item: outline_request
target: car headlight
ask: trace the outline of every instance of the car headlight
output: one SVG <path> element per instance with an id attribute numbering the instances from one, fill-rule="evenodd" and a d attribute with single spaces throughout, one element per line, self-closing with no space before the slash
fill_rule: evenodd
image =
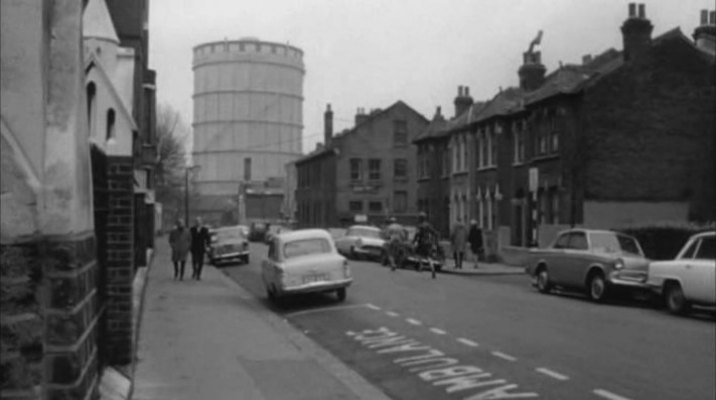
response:
<path id="1" fill-rule="evenodd" d="M 621 259 L 617 259 L 614 265 L 614 269 L 619 270 L 623 269 L 625 265 L 624 261 Z"/>

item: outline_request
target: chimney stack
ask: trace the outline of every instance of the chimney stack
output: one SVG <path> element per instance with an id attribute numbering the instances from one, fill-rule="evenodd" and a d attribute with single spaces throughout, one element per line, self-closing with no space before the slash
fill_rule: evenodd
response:
<path id="1" fill-rule="evenodd" d="M 468 110 L 473 103 L 473 99 L 469 94 L 469 87 L 465 86 L 458 86 L 458 94 L 454 101 L 455 111 L 455 117 L 457 117 Z"/>
<path id="2" fill-rule="evenodd" d="M 368 116 L 365 111 L 365 108 L 359 107 L 355 116 L 355 126 L 357 126 L 364 122 L 366 119 L 367 121 Z"/>
<path id="3" fill-rule="evenodd" d="M 582 63 L 583 65 L 587 65 L 587 64 L 591 63 L 592 59 L 592 55 L 590 54 L 586 54 L 588 55 L 584 55 L 582 59 Z"/>
<path id="4" fill-rule="evenodd" d="M 520 85 L 520 88 L 527 91 L 532 91 L 540 87 L 544 83 L 546 71 L 546 67 L 541 62 L 541 52 L 537 51 L 529 52 L 523 53 L 523 65 L 519 68 L 518 73 Z"/>
<path id="5" fill-rule="evenodd" d="M 331 104 L 329 103 L 324 113 L 324 143 L 327 147 L 331 145 L 333 133 L 333 113 L 331 108 Z"/>
<path id="6" fill-rule="evenodd" d="M 713 52 L 716 50 L 716 11 L 702 10 L 701 11 L 700 25 L 694 30 L 693 37 L 696 47 Z"/>
<path id="7" fill-rule="evenodd" d="M 650 21 L 646 18 L 644 4 L 629 3 L 629 17 L 623 24 L 621 28 L 623 37 L 624 59 L 628 62 L 639 59 L 643 54 L 647 52 L 651 45 L 651 34 L 653 30 L 653 26 Z"/>

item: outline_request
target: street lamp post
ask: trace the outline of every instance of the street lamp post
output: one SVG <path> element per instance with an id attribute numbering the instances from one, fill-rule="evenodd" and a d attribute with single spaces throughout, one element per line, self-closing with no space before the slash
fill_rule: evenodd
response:
<path id="1" fill-rule="evenodd" d="M 194 165 L 192 166 L 185 167 L 185 223 L 187 226 L 190 224 L 189 217 L 190 217 L 189 212 L 189 172 L 201 169 L 201 165 Z"/>

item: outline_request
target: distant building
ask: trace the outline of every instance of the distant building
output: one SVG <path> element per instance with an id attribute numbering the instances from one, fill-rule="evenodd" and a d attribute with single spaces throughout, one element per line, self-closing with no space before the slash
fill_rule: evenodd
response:
<path id="1" fill-rule="evenodd" d="M 416 153 L 410 142 L 427 126 L 428 122 L 424 117 L 401 100 L 383 110 L 374 110 L 369 114 L 360 108 L 355 118 L 355 126 L 333 137 L 333 113 L 329 104 L 324 116 L 324 144 L 312 153 L 296 161 L 298 184 L 296 195 L 297 219 L 302 226 L 337 226 L 351 223 L 357 215 L 364 215 L 372 222 L 382 222 L 389 214 L 405 220 L 414 220 L 417 212 L 417 198 Z"/>
<path id="2" fill-rule="evenodd" d="M 662 221 L 713 221 L 716 201 L 713 182 L 716 177 L 714 169 L 716 124 L 712 107 L 716 99 L 713 46 L 716 29 L 713 14 L 702 12 L 702 25 L 694 31 L 694 42 L 677 28 L 651 39 L 652 25 L 646 17 L 644 5 L 631 4 L 629 17 L 622 26 L 624 51 L 610 49 L 595 57 L 585 56 L 580 65 L 566 64 L 547 75 L 539 52 L 530 46 L 519 69 L 520 86 L 502 90 L 484 104 L 476 103 L 451 121 L 442 122 L 436 117 L 428 130 L 416 140 L 419 154 L 448 154 L 451 168 L 448 191 L 444 185 L 445 167 L 424 169 L 429 173 L 421 182 L 420 193 L 431 214 L 444 215 L 448 203 L 451 224 L 458 216 L 476 219 L 486 234 L 488 253 L 498 255 L 505 246 L 546 245 L 557 231 L 573 225 L 600 228 L 614 228 L 626 225 Z M 536 187 L 530 188 L 530 170 L 535 178 Z M 448 197 L 449 201 L 441 203 L 437 196 Z"/>

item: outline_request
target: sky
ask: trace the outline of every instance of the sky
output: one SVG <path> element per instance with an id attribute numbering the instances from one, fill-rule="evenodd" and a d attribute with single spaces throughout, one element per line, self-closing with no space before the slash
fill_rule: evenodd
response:
<path id="1" fill-rule="evenodd" d="M 583 55 L 600 53 L 610 48 L 622 49 L 621 25 L 628 16 L 628 0 L 299 0 L 149 0 L 149 64 L 157 73 L 157 102 L 178 110 L 187 127 L 191 127 L 193 86 L 192 47 L 202 43 L 226 39 L 233 40 L 249 36 L 263 40 L 290 44 L 303 49 L 306 72 L 303 89 L 303 152 L 310 152 L 323 138 L 323 112 L 329 102 L 333 107 L 335 132 L 352 127 L 357 108 L 386 108 L 400 99 L 430 120 L 437 106 L 441 106 L 443 115 L 452 118 L 458 86 L 468 86 L 475 101 L 491 99 L 501 88 L 518 85 L 517 70 L 522 62 L 522 54 L 540 29 L 543 33 L 540 49 L 548 73 L 563 63 L 580 63 Z M 652 38 L 678 26 L 689 38 L 699 23 L 700 9 L 714 9 L 712 0 L 645 0 L 646 14 L 654 26 Z"/>

